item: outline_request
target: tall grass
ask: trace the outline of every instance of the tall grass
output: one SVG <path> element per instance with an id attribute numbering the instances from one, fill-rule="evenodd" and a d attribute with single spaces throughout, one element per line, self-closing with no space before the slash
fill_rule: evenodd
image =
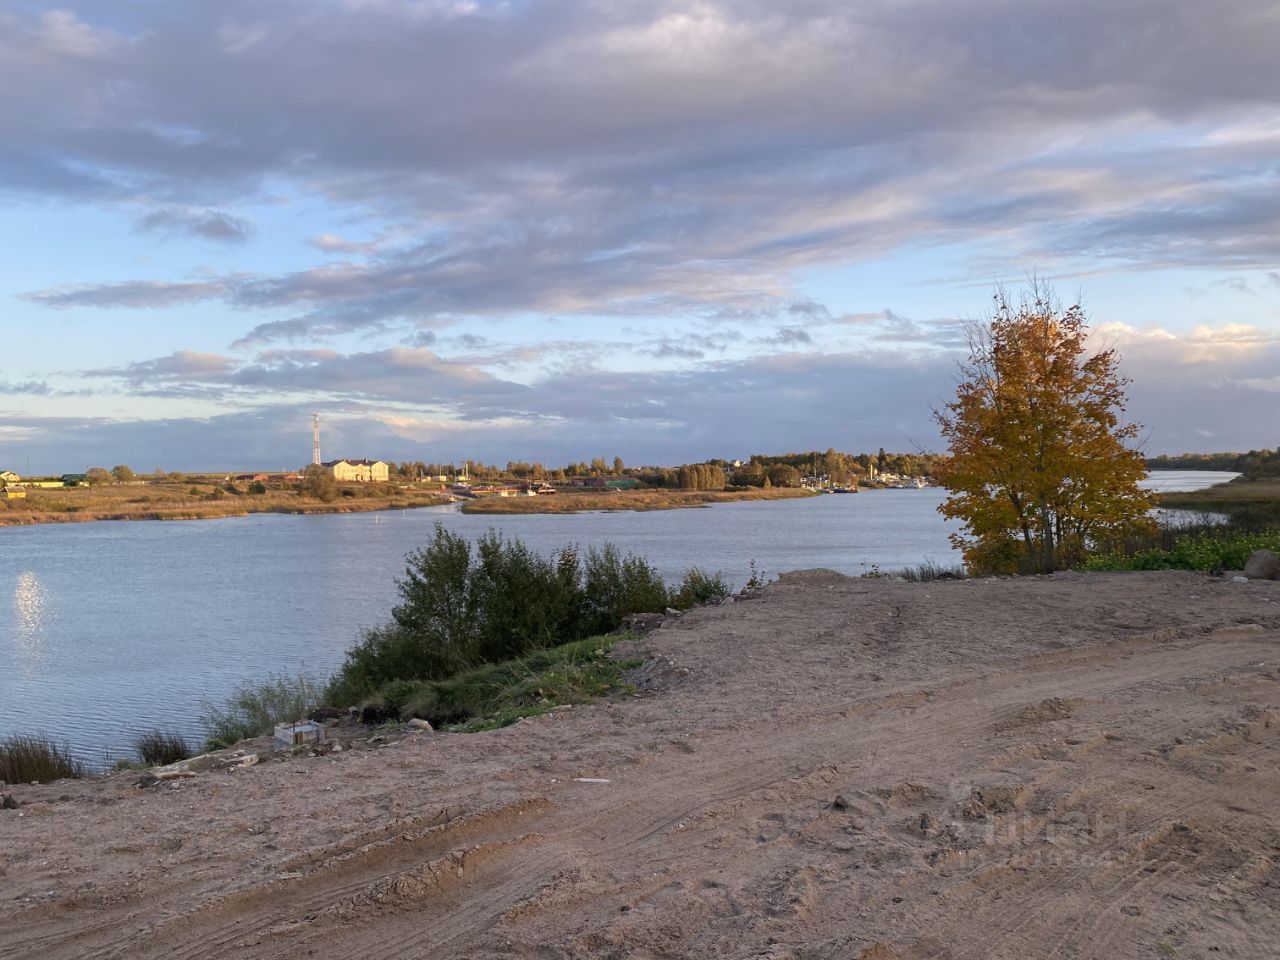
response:
<path id="1" fill-rule="evenodd" d="M 164 766 L 184 760 L 192 755 L 190 744 L 180 735 L 158 729 L 153 729 L 135 737 L 134 746 L 142 762 L 150 766 Z"/>
<path id="2" fill-rule="evenodd" d="M 898 572 L 899 576 L 910 582 L 932 582 L 942 580 L 949 580 L 968 579 L 968 574 L 962 565 L 941 565 L 931 560 L 927 560 L 915 566 L 905 568 Z"/>
<path id="3" fill-rule="evenodd" d="M 322 686 L 304 677 L 279 676 L 262 682 L 242 684 L 222 706 L 206 704 L 202 719 L 206 729 L 209 749 L 219 749 L 244 739 L 271 734 L 276 724 L 302 719 L 322 704 L 324 699 Z"/>
<path id="4" fill-rule="evenodd" d="M 84 773 L 84 766 L 72 758 L 66 745 L 57 744 L 47 737 L 31 735 L 12 735 L 0 742 L 0 780 L 9 783 L 49 782 L 60 779 L 81 777 Z"/>

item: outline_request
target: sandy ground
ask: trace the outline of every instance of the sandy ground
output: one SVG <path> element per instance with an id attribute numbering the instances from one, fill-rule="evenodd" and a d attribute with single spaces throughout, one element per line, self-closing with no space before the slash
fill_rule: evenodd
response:
<path id="1" fill-rule="evenodd" d="M 132 777 L 12 789 L 22 807 L 0 811 L 0 957 L 8 958 L 709 958 L 832 960 L 839 958 L 1276 957 L 1280 932 L 1280 583 L 1223 584 L 1190 574 L 1123 574 L 927 584 L 858 580 L 818 571 L 787 576 L 758 599 L 694 611 L 649 634 L 642 645 L 656 658 L 636 699 L 567 710 L 482 735 L 418 734 L 388 745 L 213 774 L 141 790 Z"/>

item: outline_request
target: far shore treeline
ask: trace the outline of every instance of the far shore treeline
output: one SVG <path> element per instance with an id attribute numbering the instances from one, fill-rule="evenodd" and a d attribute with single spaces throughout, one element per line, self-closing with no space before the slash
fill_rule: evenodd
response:
<path id="1" fill-rule="evenodd" d="M 718 489 L 728 486 L 798 486 L 803 476 L 827 476 L 839 484 L 886 473 L 903 477 L 931 477 L 950 455 L 925 451 L 888 453 L 882 446 L 876 453 L 852 453 L 835 450 L 766 454 L 756 453 L 741 461 L 716 458 L 675 466 L 626 466 L 621 457 L 601 457 L 554 466 L 535 461 L 508 460 L 503 466 L 470 459 L 454 462 L 403 461 L 390 464 L 391 479 L 468 478 L 485 481 L 503 480 L 561 482 L 590 477 L 630 477 L 643 486 L 673 489 Z M 1248 478 L 1280 476 L 1280 446 L 1240 452 L 1161 454 L 1144 458 L 1150 470 L 1194 470 L 1239 472 Z M 75 478 L 67 484 L 99 485 L 114 483 L 196 482 L 229 477 L 237 470 L 167 471 L 161 468 L 143 474 L 122 463 L 110 469 L 96 466 L 65 476 Z M 59 480 L 59 476 L 23 477 L 29 480 Z M 719 468 L 722 478 L 709 468 Z"/>
<path id="2" fill-rule="evenodd" d="M 1164 469 L 1228 471 L 1242 473 L 1247 479 L 1280 476 L 1280 446 L 1274 449 L 1258 449 L 1243 453 L 1235 452 L 1198 454 L 1188 453 L 1175 456 L 1162 455 L 1147 459 L 1146 464 L 1148 468 L 1158 470 Z"/>

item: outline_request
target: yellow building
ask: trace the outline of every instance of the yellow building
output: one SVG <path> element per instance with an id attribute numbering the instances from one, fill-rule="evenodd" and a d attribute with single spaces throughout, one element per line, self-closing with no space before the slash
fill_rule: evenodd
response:
<path id="1" fill-rule="evenodd" d="M 321 464 L 331 471 L 336 480 L 343 482 L 386 482 L 389 478 L 389 464 L 382 461 L 371 461 L 366 459 L 354 460 L 342 459 Z"/>

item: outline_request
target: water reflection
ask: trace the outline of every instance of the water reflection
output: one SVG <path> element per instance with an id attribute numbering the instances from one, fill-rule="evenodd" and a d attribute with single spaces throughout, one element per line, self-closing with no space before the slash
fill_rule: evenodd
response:
<path id="1" fill-rule="evenodd" d="M 19 648 L 29 654 L 34 654 L 44 635 L 48 600 L 48 591 L 35 573 L 28 570 L 19 575 L 15 587 L 13 600 L 14 614 L 14 624 Z"/>

